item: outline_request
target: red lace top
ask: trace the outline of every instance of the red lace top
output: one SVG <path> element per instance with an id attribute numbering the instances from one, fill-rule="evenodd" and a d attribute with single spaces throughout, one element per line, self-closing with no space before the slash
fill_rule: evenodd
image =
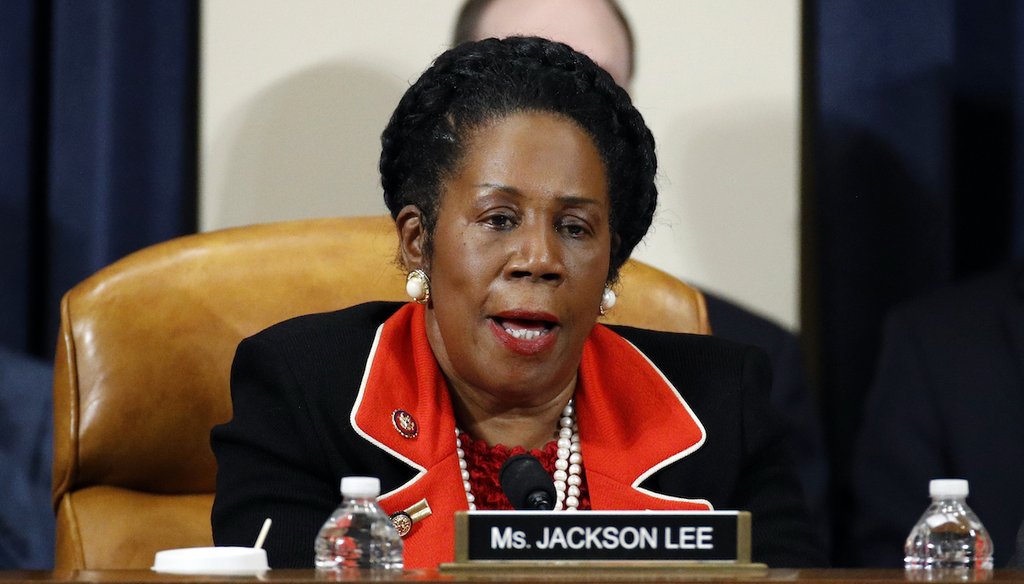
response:
<path id="1" fill-rule="evenodd" d="M 512 456 L 528 452 L 521 446 L 510 448 L 500 444 L 492 447 L 481 441 L 475 441 L 463 432 L 460 438 L 470 476 L 470 481 L 477 509 L 484 510 L 513 510 L 511 504 L 501 488 L 499 478 L 501 468 L 505 461 Z M 553 474 L 557 457 L 557 442 L 553 440 L 539 450 L 533 449 L 529 453 L 538 459 L 549 474 Z M 581 473 L 580 492 L 578 510 L 591 510 L 585 469 Z"/>

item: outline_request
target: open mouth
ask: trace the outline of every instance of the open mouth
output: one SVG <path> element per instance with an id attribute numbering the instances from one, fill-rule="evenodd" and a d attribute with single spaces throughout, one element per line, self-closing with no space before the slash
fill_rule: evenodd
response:
<path id="1" fill-rule="evenodd" d="M 523 319 L 517 318 L 513 319 L 499 318 L 495 318 L 496 323 L 507 333 L 514 338 L 522 340 L 533 340 L 549 333 L 554 326 L 553 322 L 541 320 Z"/>
<path id="2" fill-rule="evenodd" d="M 557 317 L 548 313 L 516 310 L 518 311 L 507 311 L 491 317 L 492 326 L 500 341 L 511 351 L 525 355 L 535 355 L 546 351 L 552 347 L 555 342 L 560 325 Z"/>

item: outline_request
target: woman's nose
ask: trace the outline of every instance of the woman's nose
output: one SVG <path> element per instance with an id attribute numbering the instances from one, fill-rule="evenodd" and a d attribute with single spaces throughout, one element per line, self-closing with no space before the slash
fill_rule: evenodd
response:
<path id="1" fill-rule="evenodd" d="M 512 249 L 506 272 L 510 278 L 521 279 L 528 279 L 532 281 L 561 282 L 565 276 L 560 236 L 551 225 L 529 225 L 523 224 L 516 230 Z"/>

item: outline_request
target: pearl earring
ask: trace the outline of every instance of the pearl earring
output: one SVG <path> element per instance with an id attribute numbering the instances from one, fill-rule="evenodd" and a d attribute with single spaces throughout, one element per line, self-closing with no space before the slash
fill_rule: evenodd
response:
<path id="1" fill-rule="evenodd" d="M 612 309 L 616 303 L 617 297 L 614 291 L 609 287 L 605 287 L 599 307 L 599 314 L 602 316 Z"/>
<path id="2" fill-rule="evenodd" d="M 421 269 L 417 269 L 410 272 L 407 277 L 406 290 L 407 294 L 416 302 L 420 304 L 427 304 L 430 298 L 430 285 L 429 276 Z"/>

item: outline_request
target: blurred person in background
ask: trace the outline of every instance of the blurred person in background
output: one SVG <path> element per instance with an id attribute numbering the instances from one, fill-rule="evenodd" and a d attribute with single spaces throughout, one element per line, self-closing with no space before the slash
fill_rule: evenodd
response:
<path id="1" fill-rule="evenodd" d="M 5 498 L 0 507 L 0 569 L 48 569 L 54 565 L 54 516 L 50 503 L 50 487 L 52 456 L 52 369 L 48 363 L 0 347 L 0 493 Z"/>
<path id="2" fill-rule="evenodd" d="M 993 537 L 995 567 L 1005 567 L 1016 549 L 1017 531 L 1024 517 L 1024 308 L 1024 265 L 1018 264 L 934 292 L 895 308 L 887 318 L 875 380 L 869 393 L 853 472 L 856 561 L 861 565 L 876 567 L 903 566 L 903 543 L 929 503 L 928 480 L 939 478 L 961 478 L 969 481 L 968 503 Z"/>

